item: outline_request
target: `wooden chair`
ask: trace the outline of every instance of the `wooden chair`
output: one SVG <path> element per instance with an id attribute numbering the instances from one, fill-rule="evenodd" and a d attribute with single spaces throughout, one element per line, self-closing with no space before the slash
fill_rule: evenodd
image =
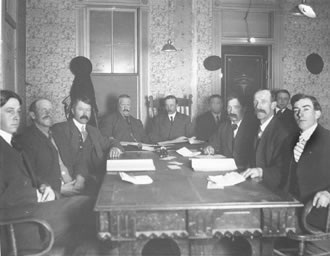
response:
<path id="1" fill-rule="evenodd" d="M 156 99 L 153 98 L 153 96 L 149 96 L 147 102 L 148 112 L 148 116 L 149 118 L 153 118 L 156 116 L 160 113 L 165 111 L 165 108 L 164 97 L 160 97 Z M 192 118 L 192 96 L 191 94 L 182 98 L 178 98 L 177 97 L 178 103 L 177 111 L 181 113 L 185 114 Z"/>
<path id="2" fill-rule="evenodd" d="M 10 243 L 5 245 L 7 246 L 1 245 L 1 243 L 5 241 L 0 241 L 0 255 L 1 255 L 1 251 L 4 251 L 4 255 L 11 255 L 16 256 L 18 255 L 17 244 L 15 234 L 15 230 L 14 225 L 16 224 L 29 223 L 33 223 L 38 226 L 42 228 L 45 234 L 44 248 L 40 252 L 32 254 L 26 256 L 41 256 L 47 254 L 51 250 L 54 243 L 54 234 L 52 229 L 46 221 L 28 217 L 18 218 L 6 218 L 0 217 L 0 227 L 9 234 L 9 237 L 4 237 L 6 238 L 5 242 Z M 4 250 L 5 247 L 5 252 Z"/>
<path id="3" fill-rule="evenodd" d="M 313 201 L 309 201 L 305 206 L 302 213 L 301 218 L 301 223 L 302 227 L 306 232 L 299 233 L 289 232 L 288 234 L 288 238 L 298 242 L 299 245 L 297 249 L 296 255 L 302 256 L 305 255 L 321 256 L 330 255 L 330 251 L 324 251 L 320 250 L 319 254 L 314 254 L 316 253 L 310 254 L 305 249 L 306 242 L 324 241 L 329 240 L 330 245 L 330 207 L 328 207 L 327 221 L 326 222 L 325 231 L 322 231 L 316 228 L 309 225 L 306 220 L 308 215 L 311 211 L 313 207 L 312 202 Z M 288 254 L 284 252 L 275 251 L 275 255 L 292 255 L 292 253 Z"/>

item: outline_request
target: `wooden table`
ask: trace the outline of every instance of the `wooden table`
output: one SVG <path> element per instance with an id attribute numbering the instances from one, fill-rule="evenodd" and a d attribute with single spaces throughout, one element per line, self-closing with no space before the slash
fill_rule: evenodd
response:
<path id="1" fill-rule="evenodd" d="M 260 182 L 249 180 L 235 186 L 218 189 L 208 190 L 206 177 L 211 173 L 195 172 L 190 168 L 189 160 L 173 153 L 177 158 L 173 160 L 183 163 L 181 170 L 170 170 L 167 166 L 169 161 L 159 159 L 157 155 L 151 152 L 128 152 L 123 154 L 122 158 L 132 159 L 141 158 L 153 158 L 157 171 L 146 173 L 155 181 L 149 185 L 135 185 L 122 181 L 117 174 L 106 174 L 97 199 L 95 210 L 98 215 L 98 225 L 99 237 L 104 240 L 109 239 L 118 246 L 108 251 L 108 255 L 121 255 L 126 256 L 140 255 L 144 247 L 149 240 L 155 238 L 172 238 L 179 247 L 182 256 L 212 255 L 213 248 L 219 239 L 223 237 L 243 237 L 249 242 L 253 255 L 272 255 L 274 237 L 286 236 L 287 231 L 295 231 L 296 226 L 295 209 L 304 206 L 289 195 L 283 193 L 270 191 Z M 212 171 L 212 175 L 219 174 Z"/>

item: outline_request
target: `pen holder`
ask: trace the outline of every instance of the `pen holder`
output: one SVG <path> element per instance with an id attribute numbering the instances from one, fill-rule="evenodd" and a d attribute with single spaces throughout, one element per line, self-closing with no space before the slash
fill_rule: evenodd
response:
<path id="1" fill-rule="evenodd" d="M 166 148 L 167 147 L 161 147 L 160 150 L 160 158 L 164 158 L 168 156 L 168 152 Z"/>

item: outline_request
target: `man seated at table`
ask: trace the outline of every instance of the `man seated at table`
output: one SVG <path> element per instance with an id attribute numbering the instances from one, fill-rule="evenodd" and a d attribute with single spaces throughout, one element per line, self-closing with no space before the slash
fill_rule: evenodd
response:
<path id="1" fill-rule="evenodd" d="M 154 143 L 165 141 L 170 141 L 187 138 L 193 136 L 193 128 L 191 122 L 190 117 L 184 114 L 177 112 L 178 102 L 176 96 L 170 95 L 164 98 L 166 113 L 160 113 L 153 121 L 150 137 L 151 141 Z"/>
<path id="2" fill-rule="evenodd" d="M 226 119 L 225 111 L 223 111 L 223 101 L 221 96 L 217 94 L 213 94 L 215 95 L 210 96 L 208 103 L 209 103 L 209 111 L 206 112 L 198 116 L 196 120 L 196 128 L 195 126 L 196 135 L 197 139 L 205 141 L 209 141 L 209 138 L 218 130 L 220 123 Z"/>
<path id="3" fill-rule="evenodd" d="M 295 103 L 293 107 L 294 115 L 300 130 L 292 139 L 291 148 L 291 157 L 289 181 L 288 185 L 289 191 L 305 204 L 311 200 L 314 207 L 311 212 L 307 217 L 307 222 L 311 225 L 319 229 L 324 230 L 326 226 L 327 214 L 328 209 L 326 208 L 330 203 L 330 158 L 328 157 L 330 150 L 330 132 L 319 124 L 318 121 L 321 116 L 321 106 L 315 97 L 307 95 L 300 95 L 300 97 Z M 328 253 L 330 250 L 330 240 L 322 242 L 325 246 L 327 243 Z"/>
<path id="4" fill-rule="evenodd" d="M 26 128 L 23 132 L 17 139 L 26 153 L 38 178 L 52 187 L 58 197 L 63 196 L 70 196 L 83 193 L 85 189 L 85 179 L 86 175 L 83 164 L 83 160 L 79 160 L 74 162 L 72 158 L 68 157 L 69 155 L 59 151 L 55 140 L 52 135 L 51 127 L 53 123 L 52 115 L 53 113 L 53 104 L 47 99 L 41 98 L 33 101 L 29 108 L 29 114 L 33 123 L 30 127 Z"/>
<path id="5" fill-rule="evenodd" d="M 287 107 L 290 101 L 290 94 L 287 90 L 283 89 L 276 91 L 276 96 L 277 106 L 275 111 L 276 113 L 276 117 L 281 120 L 282 124 L 284 127 L 288 132 L 290 134 L 294 133 L 298 131 L 298 127 L 296 122 L 294 118 L 293 111 Z"/>
<path id="6" fill-rule="evenodd" d="M 108 137 L 112 137 L 116 139 L 121 142 L 128 142 L 149 143 L 149 138 L 147 137 L 141 120 L 137 119 L 130 115 L 131 104 L 131 100 L 129 95 L 120 95 L 118 98 L 118 111 L 107 116 L 101 121 L 100 126 L 100 130 L 103 135 Z"/>
<path id="7" fill-rule="evenodd" d="M 104 173 L 106 161 L 109 152 L 110 159 L 119 157 L 123 149 L 117 140 L 103 136 L 98 129 L 88 124 L 91 114 L 91 108 L 92 108 L 90 100 L 85 96 L 76 99 L 72 103 L 72 118 L 64 122 L 55 124 L 52 128 L 52 133 L 59 151 L 68 158 L 72 163 L 79 164 L 85 169 L 79 171 L 88 175 L 88 181 L 91 185 L 90 187 L 92 190 L 95 186 L 94 181 L 98 186 Z M 80 161 L 83 163 L 78 163 Z"/>
<path id="8" fill-rule="evenodd" d="M 268 185 L 272 187 L 279 187 L 284 185 L 285 178 L 287 177 L 285 172 L 287 167 L 287 157 L 289 154 L 288 133 L 282 125 L 280 120 L 274 117 L 274 112 L 276 105 L 275 97 L 270 90 L 258 90 L 254 96 L 254 102 L 255 114 L 260 121 L 260 125 L 257 133 L 255 136 L 255 147 L 254 154 L 251 160 L 251 168 L 249 168 L 242 174 L 246 178 L 250 177 L 253 178 L 260 178 Z"/>
<path id="9" fill-rule="evenodd" d="M 80 239 L 87 224 L 88 218 L 92 211 L 93 203 L 89 197 L 85 196 L 81 196 L 66 198 L 55 200 L 55 193 L 49 185 L 43 184 L 39 181 L 35 175 L 25 151 L 13 140 L 13 135 L 17 132 L 20 122 L 20 117 L 22 100 L 16 93 L 6 90 L 0 90 L 0 197 L 0 216 L 7 219 L 12 218 L 16 219 L 27 217 L 45 220 L 49 223 L 54 232 L 56 244 L 63 246 L 67 248 L 73 246 L 73 239 Z M 42 247 L 41 241 L 43 238 L 43 234 L 39 233 L 39 227 L 34 224 L 14 224 L 15 235 L 18 249 L 18 255 L 24 255 L 39 251 Z M 76 233 L 72 236 L 67 236 L 74 231 Z M 92 230 L 89 226 L 87 230 Z"/>
<path id="10" fill-rule="evenodd" d="M 242 98 L 237 95 L 232 95 L 227 98 L 227 112 L 229 119 L 221 123 L 217 132 L 210 137 L 209 145 L 204 148 L 204 154 L 213 154 L 216 152 L 230 158 L 234 158 L 238 169 L 245 169 L 249 166 L 250 160 L 253 154 L 254 144 L 254 139 L 253 134 L 255 134 L 258 126 L 257 119 L 251 114 L 246 112 L 246 107 Z"/>

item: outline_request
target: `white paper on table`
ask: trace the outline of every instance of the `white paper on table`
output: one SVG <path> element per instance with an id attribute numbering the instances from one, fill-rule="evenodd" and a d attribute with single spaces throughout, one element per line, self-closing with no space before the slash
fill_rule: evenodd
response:
<path id="1" fill-rule="evenodd" d="M 145 175 L 135 176 L 129 175 L 123 172 L 120 172 L 119 174 L 122 180 L 125 181 L 129 182 L 133 184 L 140 185 L 150 184 L 154 181 L 147 175 Z"/>
<path id="2" fill-rule="evenodd" d="M 193 152 L 186 148 L 187 147 L 183 147 L 179 149 L 176 152 L 185 157 L 193 157 L 201 154 L 201 152 L 197 151 L 199 152 Z"/>
<path id="3" fill-rule="evenodd" d="M 235 162 L 233 158 L 192 158 L 191 161 L 193 170 L 196 171 L 231 171 L 236 170 L 238 169 Z"/>
<path id="4" fill-rule="evenodd" d="M 210 181 L 208 181 L 207 185 L 207 189 L 225 189 L 223 188 L 225 187 L 220 184 L 215 183 Z"/>
<path id="5" fill-rule="evenodd" d="M 194 136 L 190 138 L 188 138 L 188 140 L 189 144 L 193 144 L 191 145 L 197 144 L 201 144 L 205 142 L 206 141 L 199 140 L 195 138 L 197 137 Z"/>
<path id="6" fill-rule="evenodd" d="M 175 165 L 180 165 L 180 166 L 184 164 L 181 162 L 175 161 L 171 161 L 167 163 L 170 163 L 168 164 Z"/>
<path id="7" fill-rule="evenodd" d="M 155 167 L 154 164 L 153 159 L 109 159 L 111 160 L 107 160 L 107 171 L 155 171 Z"/>
<path id="8" fill-rule="evenodd" d="M 209 176 L 207 178 L 209 182 L 217 184 L 220 187 L 232 186 L 240 183 L 245 181 L 245 180 L 244 176 L 236 172 L 231 172 L 223 175 Z"/>
<path id="9" fill-rule="evenodd" d="M 163 158 L 158 158 L 161 160 L 171 160 L 177 158 L 174 156 L 168 156 Z"/>
<path id="10" fill-rule="evenodd" d="M 177 170 L 181 169 L 181 167 L 177 165 L 168 165 L 168 168 L 172 170 Z"/>

